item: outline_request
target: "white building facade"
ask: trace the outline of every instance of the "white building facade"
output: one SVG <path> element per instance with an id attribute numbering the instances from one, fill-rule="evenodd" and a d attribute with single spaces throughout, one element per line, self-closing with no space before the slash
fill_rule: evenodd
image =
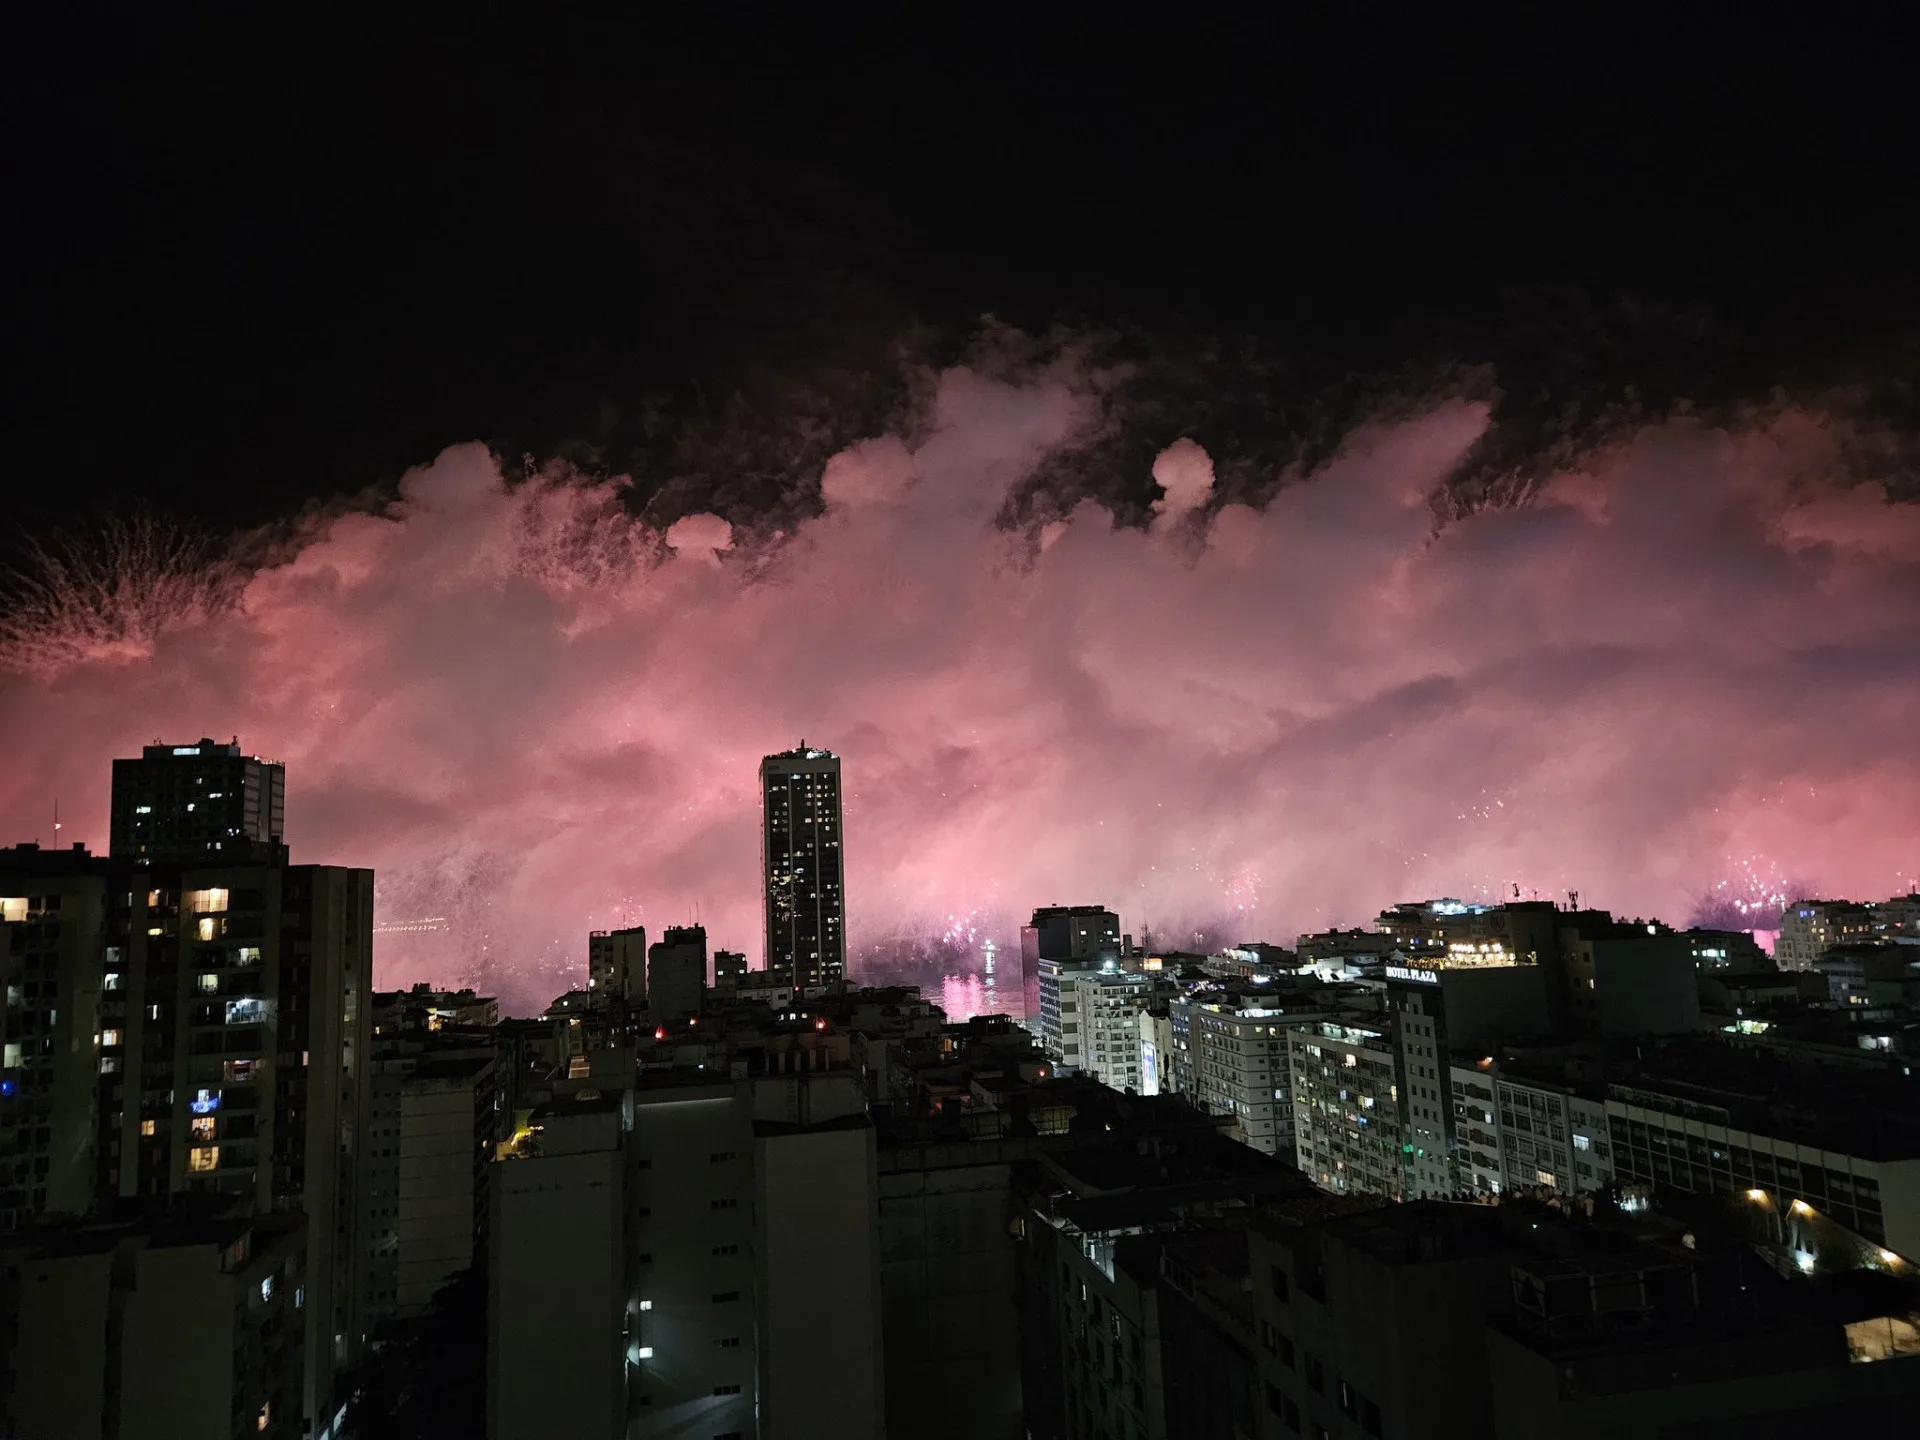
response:
<path id="1" fill-rule="evenodd" d="M 1179 1001 L 1186 1009 L 1192 1058 L 1193 1098 L 1206 1112 L 1231 1116 L 1234 1137 L 1264 1153 L 1291 1157 L 1294 1153 L 1294 1117 L 1286 1031 L 1327 1017 L 1319 1012 L 1290 1012 L 1267 1008 L 1240 1009 L 1216 1003 Z"/>
<path id="2" fill-rule="evenodd" d="M 1039 961 L 1041 1044 L 1051 1059 L 1065 1069 L 1086 1074 L 1115 1089 L 1140 1091 L 1142 1084 L 1142 1013 L 1153 992 L 1153 976 L 1124 969 L 1112 958 Z"/>

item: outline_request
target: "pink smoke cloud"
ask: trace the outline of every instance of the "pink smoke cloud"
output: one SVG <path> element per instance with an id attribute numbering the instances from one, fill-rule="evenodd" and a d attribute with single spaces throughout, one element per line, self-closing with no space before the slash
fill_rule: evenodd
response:
<path id="1" fill-rule="evenodd" d="M 384 921 L 446 916 L 445 932 L 379 940 L 381 984 L 478 979 L 524 1009 L 579 980 L 587 928 L 703 920 L 717 945 L 759 954 L 756 762 L 803 737 L 844 757 L 853 963 L 903 936 L 995 937 L 1007 963 L 1019 915 L 1037 903 L 1106 901 L 1137 935 L 1280 939 L 1415 896 L 1580 890 L 1583 901 L 1680 919 L 1709 884 L 1754 862 L 1836 893 L 1886 894 L 1919 872 L 1920 550 L 1910 543 L 1920 511 L 1852 483 L 1814 419 L 1794 413 L 1742 432 L 1667 424 L 1541 483 L 1526 508 L 1481 511 L 1437 529 L 1427 497 L 1487 428 L 1486 411 L 1463 402 L 1355 433 L 1322 471 L 1284 486 L 1264 509 L 1211 505 L 1212 460 L 1188 439 L 1153 466 L 1165 495 L 1150 529 L 1120 528 L 1091 501 L 1032 536 L 993 525 L 1008 491 L 1090 431 L 1088 390 L 1060 373 L 1016 383 L 960 368 L 942 376 L 911 435 L 875 436 L 827 464 L 823 513 L 775 541 L 739 546 L 725 520 L 691 515 L 663 534 L 629 515 L 616 488 L 553 473 L 510 487 L 484 447 L 457 445 L 406 478 L 392 506 L 315 522 L 282 558 L 245 576 L 232 603 L 193 606 L 134 641 L 15 634 L 0 692 L 0 811 L 13 838 L 47 838 L 56 797 L 70 838 L 104 844 L 109 759 L 152 739 L 231 735 L 289 764 L 288 836 L 297 859 L 376 866 Z"/>

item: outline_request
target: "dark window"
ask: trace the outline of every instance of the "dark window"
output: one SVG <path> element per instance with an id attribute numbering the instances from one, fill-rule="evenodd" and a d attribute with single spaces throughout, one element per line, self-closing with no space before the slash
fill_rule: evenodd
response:
<path id="1" fill-rule="evenodd" d="M 724 1303 L 738 1301 L 740 1297 L 740 1291 L 715 1292 L 712 1296 L 712 1303 Z"/>
<path id="2" fill-rule="evenodd" d="M 1284 1426 L 1290 1431 L 1296 1434 L 1300 1432 L 1301 1424 L 1300 1410 L 1296 1402 L 1287 1396 L 1281 1394 L 1277 1411 Z"/>
<path id="3" fill-rule="evenodd" d="M 1338 1382 L 1339 1403 L 1343 1414 L 1350 1419 L 1357 1419 L 1359 1408 L 1357 1395 L 1351 1384 L 1343 1379 Z"/>
<path id="4" fill-rule="evenodd" d="M 1325 1383 L 1324 1368 L 1321 1361 L 1309 1352 L 1304 1354 L 1304 1375 L 1309 1386 L 1317 1392 L 1324 1393 Z"/>
<path id="5" fill-rule="evenodd" d="M 713 1386 L 712 1394 L 717 1396 L 741 1394 L 742 1388 L 740 1384 Z"/>
<path id="6" fill-rule="evenodd" d="M 1290 1288 L 1287 1274 L 1279 1266 L 1272 1266 L 1271 1271 L 1271 1283 L 1274 1296 L 1284 1302 L 1288 1300 L 1290 1295 Z"/>
<path id="7" fill-rule="evenodd" d="M 1363 1398 L 1361 1402 L 1363 1428 L 1371 1435 L 1378 1436 L 1382 1435 L 1382 1420 L 1380 1408 L 1373 1400 Z"/>

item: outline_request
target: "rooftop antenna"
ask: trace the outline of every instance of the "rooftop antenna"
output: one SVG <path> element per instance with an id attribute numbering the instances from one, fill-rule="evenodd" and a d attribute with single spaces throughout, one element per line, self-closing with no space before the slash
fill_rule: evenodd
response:
<path id="1" fill-rule="evenodd" d="M 1570 890 L 1567 892 L 1570 904 L 1570 909 L 1577 911 L 1579 907 L 1579 892 L 1576 890 Z"/>

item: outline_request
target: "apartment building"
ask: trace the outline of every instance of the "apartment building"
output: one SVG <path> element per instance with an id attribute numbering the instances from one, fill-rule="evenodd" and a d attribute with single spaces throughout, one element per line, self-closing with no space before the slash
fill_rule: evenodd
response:
<path id="1" fill-rule="evenodd" d="M 295 1213 L 250 1218 L 209 1215 L 204 1206 L 129 1222 L 68 1222 L 0 1237 L 0 1335 L 0 1435 L 27 1440 L 171 1440 L 184 1436 L 243 1440 L 299 1440 L 303 1435 L 304 1324 L 310 1311 L 303 1267 L 308 1247 L 305 1219 Z"/>
<path id="2" fill-rule="evenodd" d="M 1063 960 L 1042 959 L 1039 963 L 1040 1039 L 1048 1055 L 1064 1068 L 1087 1074 L 1116 1089 L 1140 1091 L 1141 1083 L 1141 1013 L 1154 991 L 1153 975 L 1123 969 L 1116 958 L 1088 957 Z"/>
<path id="3" fill-rule="evenodd" d="M 1405 1136 L 1398 1076 L 1399 1056 L 1390 1021 L 1380 1017 L 1353 1013 L 1288 1029 L 1286 1035 L 1294 1115 L 1296 1166 L 1319 1186 L 1334 1193 L 1397 1197 L 1403 1190 L 1402 1146 L 1411 1143 Z"/>
<path id="4" fill-rule="evenodd" d="M 1294 1110 L 1286 1031 L 1327 1017 L 1324 1010 L 1304 1004 L 1291 1008 L 1259 1002 L 1237 1005 L 1232 1002 L 1182 999 L 1170 1002 L 1168 1031 L 1172 1033 L 1172 1011 L 1181 1010 L 1191 1050 L 1192 1099 L 1206 1112 L 1229 1116 L 1232 1136 L 1266 1154 L 1294 1156 Z"/>

